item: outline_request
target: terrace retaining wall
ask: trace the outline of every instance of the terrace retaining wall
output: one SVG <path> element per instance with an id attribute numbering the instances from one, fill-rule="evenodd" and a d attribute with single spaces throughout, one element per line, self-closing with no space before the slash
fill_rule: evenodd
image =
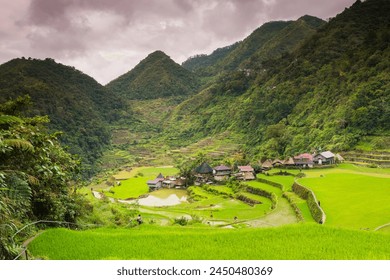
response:
<path id="1" fill-rule="evenodd" d="M 324 211 L 323 210 L 320 206 L 314 192 L 296 182 L 293 183 L 292 189 L 298 196 L 307 201 L 309 209 L 313 218 L 316 222 L 320 224 L 324 224 L 326 220 L 326 216 Z"/>
<path id="2" fill-rule="evenodd" d="M 246 185 L 245 187 L 247 192 L 265 197 L 270 199 L 272 203 L 271 208 L 273 209 L 276 207 L 277 203 L 277 197 L 275 193 L 266 191 L 266 190 L 261 189 L 253 187 Z"/>
<path id="3" fill-rule="evenodd" d="M 292 197 L 286 192 L 285 191 L 282 195 L 282 197 L 286 198 L 289 203 L 293 209 L 298 220 L 300 221 L 304 221 L 304 218 L 300 209 L 294 201 Z"/>
<path id="4" fill-rule="evenodd" d="M 257 178 L 257 181 L 262 183 L 270 185 L 274 187 L 276 187 L 282 190 L 283 192 L 283 186 L 282 184 L 271 181 L 261 178 Z"/>

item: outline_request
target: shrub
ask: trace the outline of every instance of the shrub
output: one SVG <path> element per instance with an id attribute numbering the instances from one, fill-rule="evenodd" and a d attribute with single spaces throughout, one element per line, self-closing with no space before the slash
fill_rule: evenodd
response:
<path id="1" fill-rule="evenodd" d="M 174 224 L 178 224 L 179 225 L 184 226 L 188 225 L 188 219 L 186 217 L 182 216 L 183 217 L 175 218 L 174 220 Z"/>

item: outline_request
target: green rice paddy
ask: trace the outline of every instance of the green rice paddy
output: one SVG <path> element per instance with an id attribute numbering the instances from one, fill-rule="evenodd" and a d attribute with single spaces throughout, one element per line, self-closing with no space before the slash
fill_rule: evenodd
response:
<path id="1" fill-rule="evenodd" d="M 297 225 L 263 229 L 256 228 L 246 229 L 232 229 L 177 227 L 166 227 L 143 225 L 139 227 L 127 229 L 112 229 L 105 228 L 82 231 L 73 231 L 65 229 L 51 229 L 38 236 L 30 245 L 29 249 L 34 256 L 46 259 L 63 260 L 73 259 L 102 260 L 112 259 L 129 260 L 169 260 L 242 259 L 271 260 L 275 259 L 298 260 L 314 260 L 318 259 L 325 260 L 359 259 L 363 260 L 380 259 L 388 260 L 390 256 L 390 235 L 385 234 L 337 228 L 312 224 Z"/>
<path id="2" fill-rule="evenodd" d="M 170 175 L 175 175 L 178 173 L 178 169 L 171 167 L 140 167 L 132 169 L 130 172 L 123 171 L 114 176 L 118 180 L 120 180 L 121 185 L 112 187 L 109 192 L 105 192 L 106 196 L 118 199 L 138 198 L 140 196 L 149 192 L 149 189 L 147 185 L 147 181 L 155 179 L 160 172 L 165 176 Z"/>
<path id="3" fill-rule="evenodd" d="M 307 174 L 311 177 L 299 179 L 299 183 L 310 188 L 315 194 L 327 216 L 326 224 L 357 229 L 363 228 L 372 230 L 379 226 L 390 222 L 390 178 L 381 177 L 377 174 L 371 175 L 344 173 L 339 173 L 339 170 L 334 170 L 338 172 L 332 173 L 329 172 L 319 175 L 313 172 Z"/>
<path id="4" fill-rule="evenodd" d="M 121 223 L 117 223 L 121 228 L 103 228 L 81 231 L 58 229 L 47 230 L 29 244 L 29 249 L 33 256 L 48 259 L 315 259 L 360 259 L 365 260 L 390 259 L 390 169 L 375 169 L 347 164 L 343 164 L 335 168 L 304 170 L 306 178 L 297 179 L 299 183 L 313 190 L 326 214 L 327 218 L 325 225 L 318 225 L 313 222 L 306 202 L 290 190 L 295 178 L 291 176 L 273 175 L 275 171 L 269 172 L 269 176 L 259 174 L 259 177 L 282 185 L 284 190 L 258 181 L 245 182 L 252 187 L 262 189 L 275 194 L 278 200 L 277 207 L 271 210 L 271 201 L 267 198 L 250 193 L 242 192 L 246 197 L 262 202 L 252 206 L 234 198 L 234 192 L 226 186 L 208 186 L 204 188 L 197 186 L 189 188 L 193 201 L 183 203 L 173 206 L 159 207 L 138 206 L 137 210 L 142 214 L 145 223 L 139 227 L 127 228 L 124 215 L 133 208 L 109 209 L 117 219 L 119 214 Z M 177 173 L 177 169 L 165 167 L 144 167 L 134 169 L 130 172 L 122 172 L 115 175 L 117 180 L 121 179 L 122 185 L 113 188 L 112 197 L 119 198 L 137 197 L 148 192 L 146 181 L 155 178 L 160 172 L 167 176 Z M 298 223 L 293 210 L 286 198 L 281 196 L 284 192 L 299 208 L 305 221 Z M 197 223 L 182 227 L 174 224 L 174 219 L 181 217 L 192 218 L 197 217 Z M 65 248 L 60 244 L 68 244 Z M 157 224 L 148 224 L 152 221 Z"/>

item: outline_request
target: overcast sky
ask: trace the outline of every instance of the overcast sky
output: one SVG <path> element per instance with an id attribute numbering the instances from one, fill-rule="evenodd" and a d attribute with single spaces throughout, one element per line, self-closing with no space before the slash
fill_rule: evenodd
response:
<path id="1" fill-rule="evenodd" d="M 192 55 L 204 53 L 209 54 L 216 48 L 226 46 L 243 39 L 259 26 L 268 21 L 295 19 L 306 14 L 326 19 L 334 16 L 353 4 L 356 0 L 0 0 L 0 64 L 17 57 L 53 58 L 58 62 L 73 66 L 94 78 L 103 85 L 131 69 L 151 52 L 160 49 L 180 64 Z"/>

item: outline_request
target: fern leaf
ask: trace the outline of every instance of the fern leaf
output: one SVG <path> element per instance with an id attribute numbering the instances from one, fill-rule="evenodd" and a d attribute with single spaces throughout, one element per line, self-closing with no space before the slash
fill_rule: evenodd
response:
<path id="1" fill-rule="evenodd" d="M 10 147 L 27 151 L 33 151 L 34 149 L 33 145 L 28 141 L 27 140 L 17 139 L 4 139 L 3 142 L 6 145 Z"/>
<path id="2" fill-rule="evenodd" d="M 32 185 L 39 185 L 39 181 L 36 177 L 29 175 L 28 174 L 28 179 L 27 177 L 28 182 Z"/>
<path id="3" fill-rule="evenodd" d="M 0 115 L 0 125 L 7 124 L 9 125 L 15 123 L 22 123 L 23 121 L 19 117 L 7 115 Z"/>

